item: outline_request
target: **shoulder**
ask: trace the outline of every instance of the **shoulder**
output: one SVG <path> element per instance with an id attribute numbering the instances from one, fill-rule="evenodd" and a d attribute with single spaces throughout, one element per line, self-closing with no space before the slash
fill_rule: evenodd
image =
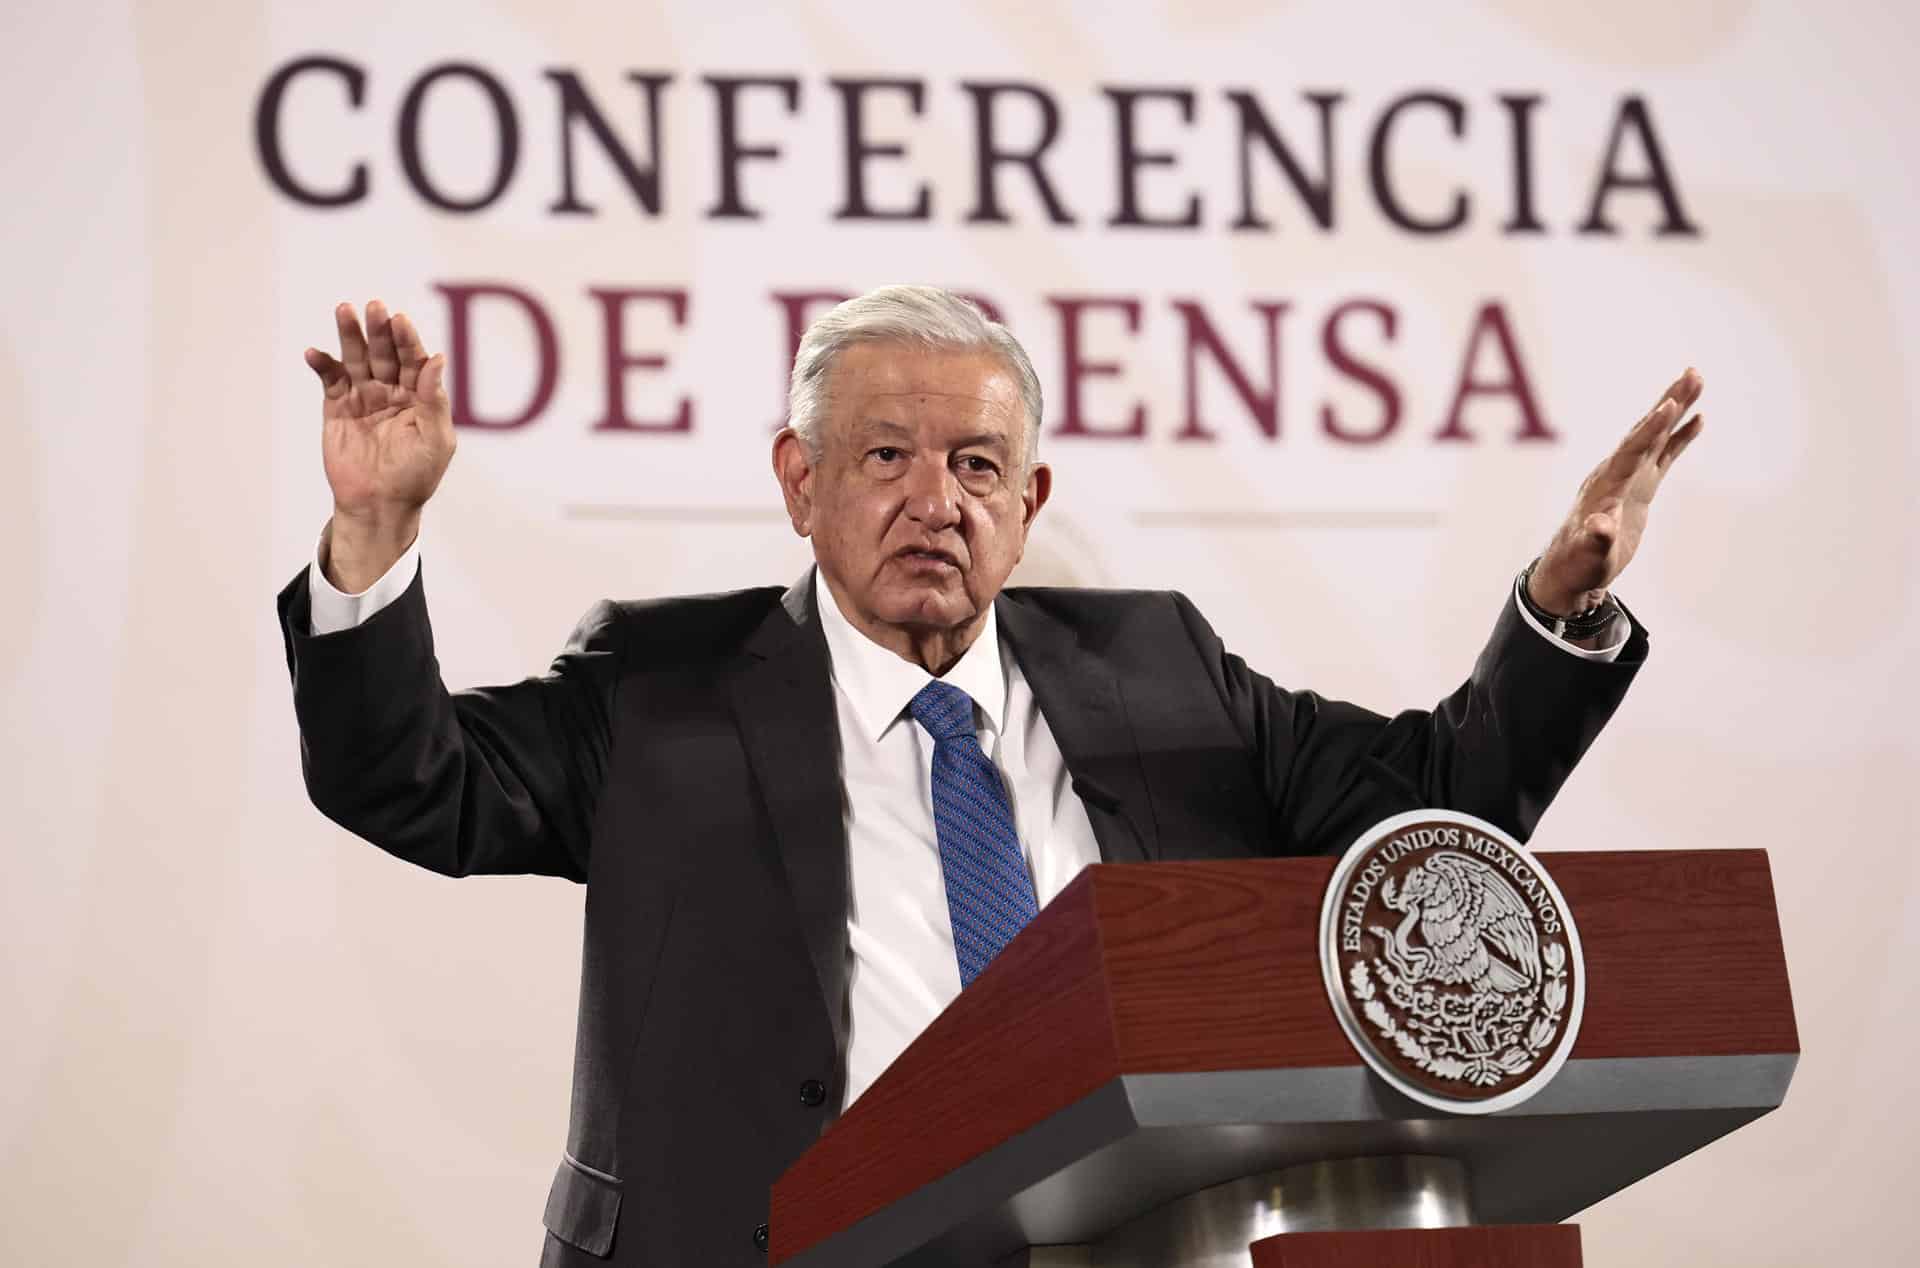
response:
<path id="1" fill-rule="evenodd" d="M 601 600 L 581 618 L 568 645 L 571 650 L 614 653 L 629 664 L 670 664 L 730 658 L 782 603 L 783 587 L 769 586 L 717 593 L 636 600 Z"/>
<path id="2" fill-rule="evenodd" d="M 1063 587 L 1010 587 L 1002 593 L 1005 601 L 1022 620 L 1045 622 L 1071 633 L 1084 647 L 1117 648 L 1132 645 L 1163 645 L 1169 640 L 1193 641 L 1196 627 L 1206 626 L 1189 600 L 1178 591 Z"/>

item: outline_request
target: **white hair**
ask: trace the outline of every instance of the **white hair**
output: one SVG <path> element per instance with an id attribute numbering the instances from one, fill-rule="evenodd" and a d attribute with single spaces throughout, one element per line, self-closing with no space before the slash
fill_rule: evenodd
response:
<path id="1" fill-rule="evenodd" d="M 829 409 L 827 385 L 840 352 L 857 343 L 900 342 L 946 350 L 987 352 L 997 356 L 1016 380 L 1026 418 L 1022 470 L 1030 470 L 1037 458 L 1042 402 L 1040 382 L 1024 349 L 1004 326 L 986 316 L 976 304 L 951 291 L 929 286 L 891 284 L 842 302 L 809 324 L 801 340 L 792 369 L 788 395 L 788 422 L 815 460 L 823 453 L 824 425 Z"/>

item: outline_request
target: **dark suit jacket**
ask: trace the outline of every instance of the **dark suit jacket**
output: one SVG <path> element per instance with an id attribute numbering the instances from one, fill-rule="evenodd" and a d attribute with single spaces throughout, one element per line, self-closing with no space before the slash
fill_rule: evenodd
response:
<path id="1" fill-rule="evenodd" d="M 311 637 L 304 572 L 278 596 L 310 796 L 328 817 L 398 857 L 447 875 L 542 872 L 588 883 L 571 1128 L 547 1207 L 543 1265 L 756 1265 L 771 1183 L 817 1136 L 840 1103 L 845 1047 L 848 863 L 829 661 L 810 586 L 595 606 L 546 675 L 510 686 L 449 694 L 440 680 L 421 582 L 357 629 Z M 1337 852 L 1379 818 L 1418 806 L 1451 806 L 1500 824 L 1523 839 L 1623 694 L 1647 648 L 1641 629 L 1614 665 L 1580 661 L 1524 627 L 1510 595 L 1469 680 L 1435 709 L 1385 716 L 1276 686 L 1229 652 L 1189 601 L 1177 593 L 1010 589 L 997 599 L 999 622 L 1065 758 L 1108 862 Z"/>

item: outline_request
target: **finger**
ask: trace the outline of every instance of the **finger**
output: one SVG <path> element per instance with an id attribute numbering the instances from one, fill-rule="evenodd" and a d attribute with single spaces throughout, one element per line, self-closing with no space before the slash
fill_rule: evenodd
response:
<path id="1" fill-rule="evenodd" d="M 454 429 L 448 397 L 443 386 L 446 359 L 444 354 L 435 354 L 425 363 L 420 372 L 416 396 L 428 403 L 431 407 L 426 416 L 437 421 L 439 438 L 450 447 L 455 442 Z"/>
<path id="2" fill-rule="evenodd" d="M 1670 398 L 1665 398 L 1635 424 L 1623 440 L 1618 452 L 1636 462 L 1652 452 L 1657 452 L 1671 428 L 1680 416 L 1680 407 Z"/>
<path id="3" fill-rule="evenodd" d="M 303 352 L 306 363 L 316 374 L 322 383 L 326 399 L 337 400 L 345 397 L 351 388 L 351 382 L 344 366 L 335 359 L 318 349 L 309 347 Z"/>
<path id="4" fill-rule="evenodd" d="M 444 354 L 436 354 L 425 362 L 420 371 L 415 394 L 430 400 L 444 396 L 443 387 L 443 379 L 445 364 Z"/>
<path id="5" fill-rule="evenodd" d="M 1695 415 L 1688 423 L 1672 435 L 1657 460 L 1658 467 L 1664 473 L 1696 438 L 1704 428 L 1704 415 Z"/>
<path id="6" fill-rule="evenodd" d="M 1582 510 L 1581 530 L 1583 534 L 1609 537 L 1618 530 L 1625 503 L 1622 497 L 1613 495 L 1593 499 L 1586 502 Z"/>
<path id="7" fill-rule="evenodd" d="M 1696 370 L 1690 367 L 1671 384 L 1652 410 L 1631 429 L 1621 448 L 1637 457 L 1660 448 L 1672 428 L 1685 414 L 1686 410 L 1699 396 L 1703 388 L 1703 380 Z"/>
<path id="8" fill-rule="evenodd" d="M 1663 402 L 1671 400 L 1677 404 L 1682 415 L 1697 400 L 1703 389 L 1703 379 L 1694 368 L 1688 367 L 1669 387 L 1659 400 Z"/>
<path id="9" fill-rule="evenodd" d="M 369 369 L 374 380 L 397 387 L 399 367 L 390 315 L 385 305 L 377 299 L 369 302 L 366 309 L 369 352 Z"/>
<path id="10" fill-rule="evenodd" d="M 416 392 L 417 396 L 430 403 L 444 408 L 448 401 L 443 385 L 444 372 L 446 363 L 444 354 L 436 354 L 425 363 L 420 372 Z"/>
<path id="11" fill-rule="evenodd" d="M 420 374 L 427 361 L 427 355 L 419 335 L 409 318 L 403 314 L 395 313 L 390 323 L 399 364 L 399 385 L 411 391 L 418 387 Z"/>
<path id="12" fill-rule="evenodd" d="M 368 365 L 368 347 L 355 309 L 350 303 L 342 303 L 336 307 L 335 313 L 341 351 L 341 359 L 352 384 L 366 383 L 371 377 Z"/>

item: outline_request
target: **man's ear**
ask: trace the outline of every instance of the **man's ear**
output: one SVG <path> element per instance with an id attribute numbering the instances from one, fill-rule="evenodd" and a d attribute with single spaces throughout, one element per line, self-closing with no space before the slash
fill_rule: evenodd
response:
<path id="1" fill-rule="evenodd" d="M 804 538 L 811 535 L 813 509 L 811 488 L 814 466 L 803 438 L 791 426 L 783 429 L 774 437 L 771 456 L 773 469 L 780 486 L 790 521 L 796 534 Z"/>
<path id="2" fill-rule="evenodd" d="M 1023 529 L 1030 529 L 1034 520 L 1049 498 L 1051 490 L 1051 469 L 1046 463 L 1036 463 L 1028 474 L 1025 488 L 1022 494 L 1023 506 Z"/>

